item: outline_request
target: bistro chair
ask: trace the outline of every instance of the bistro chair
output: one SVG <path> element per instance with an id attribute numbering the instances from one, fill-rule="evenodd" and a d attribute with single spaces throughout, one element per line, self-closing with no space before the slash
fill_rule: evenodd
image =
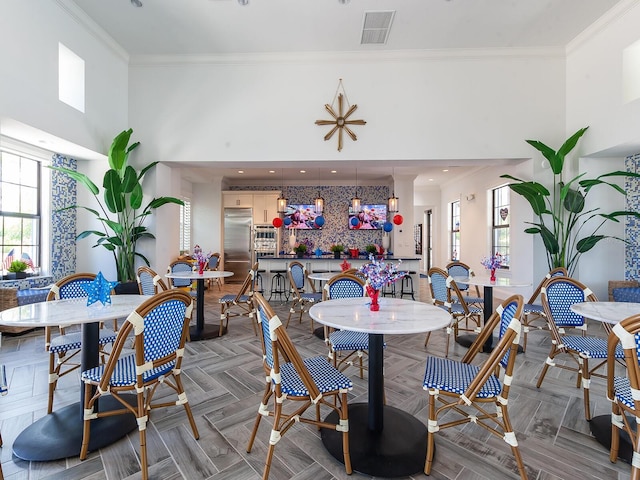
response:
<path id="1" fill-rule="evenodd" d="M 137 269 L 137 279 L 139 294 L 142 295 L 154 295 L 162 291 L 168 290 L 168 286 L 160 276 L 155 271 L 150 268 L 145 266 L 142 266 Z"/>
<path id="2" fill-rule="evenodd" d="M 483 309 L 475 305 L 468 305 L 457 284 L 449 274 L 443 269 L 437 267 L 433 267 L 428 270 L 428 280 L 433 304 L 447 311 L 451 316 L 451 324 L 446 328 L 447 337 L 445 349 L 445 357 L 448 357 L 450 338 L 452 332 L 454 335 L 454 341 L 457 338 L 461 322 L 465 321 L 465 327 L 461 330 L 466 331 L 480 332 L 483 313 Z M 427 347 L 431 331 L 426 336 L 424 344 Z M 470 319 L 476 325 L 472 328 L 468 327 Z M 453 302 L 453 298 L 457 298 L 457 301 Z"/>
<path id="3" fill-rule="evenodd" d="M 582 385 L 584 401 L 585 419 L 591 420 L 589 393 L 590 380 L 592 376 L 606 378 L 606 375 L 595 372 L 607 363 L 608 356 L 606 339 L 586 335 L 587 324 L 584 317 L 570 310 L 570 306 L 576 303 L 598 300 L 590 289 L 580 282 L 570 277 L 560 276 L 550 278 L 541 289 L 541 300 L 551 336 L 551 348 L 536 385 L 539 389 L 550 366 L 558 367 L 577 373 L 576 388 Z M 555 362 L 556 357 L 560 355 L 566 356 L 570 360 L 569 364 Z M 615 359 L 624 359 L 624 354 L 622 348 L 615 351 Z M 611 334 L 611 325 L 603 321 L 602 325 L 607 334 Z M 566 335 L 567 329 L 574 329 L 580 332 L 579 334 Z M 589 364 L 590 358 L 598 362 L 595 366 Z"/>
<path id="4" fill-rule="evenodd" d="M 468 264 L 458 261 L 453 261 L 446 265 L 445 269 L 446 269 L 449 276 L 454 277 L 474 277 L 475 274 Z M 484 301 L 480 294 L 479 286 L 474 286 L 475 297 L 470 295 L 470 286 L 467 284 L 458 283 L 459 290 L 466 295 L 465 300 L 467 304 L 483 305 Z M 455 297 L 453 301 L 457 301 Z"/>
<path id="5" fill-rule="evenodd" d="M 640 430 L 637 426 L 640 415 L 640 373 L 639 357 L 640 333 L 640 315 L 634 315 L 614 325 L 608 339 L 607 382 L 607 397 L 611 402 L 612 407 L 611 426 L 612 427 L 610 453 L 610 462 L 617 462 L 621 431 L 626 433 L 630 437 L 633 450 L 631 465 L 631 480 L 640 480 Z M 621 348 L 624 352 L 624 360 L 626 367 L 625 376 L 616 376 L 617 353 Z"/>
<path id="6" fill-rule="evenodd" d="M 189 272 L 193 271 L 193 263 L 189 261 L 183 260 L 176 260 L 169 265 L 167 269 L 167 273 Z M 194 282 L 190 279 L 168 278 L 170 288 L 174 288 L 182 289 L 188 292 L 193 296 L 195 296 L 195 292 L 193 292 L 192 283 Z"/>
<path id="7" fill-rule="evenodd" d="M 220 265 L 220 253 L 213 253 L 209 259 L 207 266 L 207 270 L 212 271 L 217 271 Z M 207 280 L 208 284 L 208 288 L 211 288 L 212 283 L 216 283 L 218 286 L 220 291 L 222 291 L 222 283 L 221 278 L 209 278 Z"/>
<path id="8" fill-rule="evenodd" d="M 221 306 L 220 325 L 219 336 L 222 336 L 224 328 L 228 328 L 229 317 L 243 316 L 245 315 L 249 317 L 255 335 L 257 335 L 257 331 L 255 323 L 253 319 L 254 313 L 254 308 L 252 303 L 252 299 L 254 292 L 255 283 L 258 267 L 258 262 L 256 262 L 249 271 L 237 294 L 227 294 L 218 299 Z"/>
<path id="9" fill-rule="evenodd" d="M 265 391 L 257 413 L 253 430 L 247 446 L 247 453 L 251 452 L 262 418 L 273 417 L 273 422 L 267 447 L 267 454 L 262 479 L 268 479 L 276 446 L 287 431 L 298 422 L 342 432 L 344 461 L 346 473 L 351 475 L 352 471 L 349 450 L 348 392 L 352 390 L 352 381 L 328 363 L 324 357 L 319 356 L 303 360 L 287 333 L 280 320 L 262 294 L 256 293 L 254 299 L 262 343 L 264 372 L 266 376 Z M 326 407 L 337 414 L 337 424 L 321 419 L 320 407 Z M 312 409 L 313 414 L 303 415 L 308 409 Z M 272 409 L 269 408 L 269 402 L 273 398 Z M 284 473 L 279 476 L 284 478 L 288 476 Z"/>
<path id="10" fill-rule="evenodd" d="M 335 330 L 325 325 L 324 330 L 326 343 L 329 349 L 328 358 L 338 370 L 343 371 L 350 366 L 358 367 L 360 374 L 360 378 L 363 378 L 363 372 L 366 367 L 363 362 L 363 358 L 369 350 L 369 335 L 364 332 L 356 332 L 344 330 Z M 332 299 L 362 297 L 366 297 L 365 281 L 355 275 L 347 273 L 341 273 L 328 280 L 323 289 L 323 301 Z M 354 357 L 357 357 L 358 365 L 354 365 Z"/>
<path id="11" fill-rule="evenodd" d="M 562 267 L 557 267 L 546 274 L 534 291 L 531 297 L 523 307 L 523 315 L 521 320 L 522 324 L 522 346 L 523 352 L 526 351 L 527 336 L 531 328 L 542 330 L 548 329 L 543 307 L 541 303 L 536 303 L 536 301 L 540 295 L 541 289 L 548 279 L 558 276 L 567 276 L 568 274 L 566 268 Z M 543 322 L 540 324 L 537 322 Z"/>
<path id="12" fill-rule="evenodd" d="M 313 282 L 308 280 L 308 274 L 304 265 L 298 261 L 294 261 L 289 263 L 287 270 L 290 287 L 293 299 L 289 312 L 286 327 L 288 327 L 292 314 L 296 312 L 297 307 L 299 310 L 299 323 L 301 323 L 303 315 L 307 310 L 308 305 L 321 301 L 322 297 L 322 293 L 316 292 Z M 305 292 L 305 284 L 307 280 L 312 292 Z M 310 319 L 311 325 L 311 330 L 313 333 L 313 319 Z"/>
<path id="13" fill-rule="evenodd" d="M 507 407 L 510 387 L 512 380 L 521 327 L 519 319 L 522 311 L 523 299 L 521 295 L 513 295 L 500 305 L 488 320 L 485 327 L 460 361 L 437 357 L 427 357 L 423 387 L 429 394 L 427 450 L 424 472 L 428 476 L 431 472 L 435 448 L 433 435 L 443 429 L 473 422 L 505 441 L 510 447 L 516 461 L 521 478 L 526 480 L 527 476 L 518 447 L 517 440 L 511 424 Z M 488 338 L 497 326 L 499 330 L 499 341 L 489 356 L 479 365 L 472 363 Z M 445 422 L 438 422 L 439 417 L 444 417 Z M 502 372 L 504 381 L 499 380 Z"/>
<path id="14" fill-rule="evenodd" d="M 199 435 L 180 376 L 188 329 L 193 307 L 192 299 L 187 293 L 177 290 L 169 290 L 157 294 L 142 304 L 128 316 L 120 330 L 107 364 L 82 372 L 81 378 L 85 385 L 84 406 L 84 425 L 80 460 L 87 458 L 92 419 L 121 414 L 133 414 L 137 417 L 140 443 L 140 459 L 143 480 L 148 480 L 146 429 L 152 409 L 183 405 L 194 435 L 197 440 Z M 102 395 L 109 395 L 122 404 L 122 409 L 96 412 L 96 404 Z M 174 400 L 167 399 L 163 388 L 161 403 L 153 403 L 153 397 L 161 385 L 168 387 L 178 395 Z M 126 352 L 128 335 L 134 335 L 134 355 Z M 136 398 L 137 402 L 130 403 L 126 398 Z"/>
<path id="15" fill-rule="evenodd" d="M 59 379 L 80 367 L 80 361 L 76 358 L 82 349 L 82 336 L 81 331 L 67 332 L 68 325 L 59 325 L 57 335 L 54 333 L 55 327 L 45 326 L 45 349 L 49 354 L 48 395 L 48 402 L 47 413 L 52 413 L 53 409 L 54 393 Z M 90 273 L 76 273 L 63 278 L 53 285 L 47 297 L 47 301 L 87 297 L 88 293 L 82 287 L 91 283 L 96 279 L 96 274 Z M 117 320 L 114 318 L 114 328 L 110 329 L 101 327 L 99 334 L 99 346 L 102 362 L 106 354 L 104 349 L 105 345 L 111 344 L 116 340 Z"/>

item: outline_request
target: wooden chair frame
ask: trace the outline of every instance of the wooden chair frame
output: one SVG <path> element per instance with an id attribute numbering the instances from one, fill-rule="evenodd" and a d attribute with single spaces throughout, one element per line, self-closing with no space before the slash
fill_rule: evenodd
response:
<path id="1" fill-rule="evenodd" d="M 137 279 L 139 294 L 142 295 L 153 295 L 159 293 L 159 292 L 168 290 L 169 288 L 160 275 L 152 269 L 146 266 L 142 266 L 137 269 Z"/>
<path id="2" fill-rule="evenodd" d="M 255 280 L 258 268 L 258 262 L 254 262 L 239 290 L 236 295 L 225 295 L 218 300 L 221 306 L 220 327 L 219 335 L 222 336 L 224 327 L 228 330 L 229 318 L 240 316 L 248 316 L 250 320 L 255 335 L 257 335 L 256 325 L 253 319 L 254 313 L 252 298 L 254 294 Z"/>
<path id="3" fill-rule="evenodd" d="M 85 384 L 83 436 L 80 459 L 86 459 L 88 452 L 92 419 L 121 414 L 132 414 L 136 416 L 139 428 L 141 468 L 143 480 L 148 480 L 148 471 L 146 441 L 146 428 L 148 416 L 153 409 L 183 405 L 195 438 L 199 439 L 199 433 L 180 377 L 183 354 L 193 307 L 192 299 L 187 293 L 174 289 L 159 293 L 139 306 L 127 319 L 119 331 L 112 353 L 102 372 L 99 381 L 89 380 L 83 371 L 83 380 Z M 145 352 L 145 336 L 144 332 L 147 316 L 159 307 L 170 302 L 180 302 L 184 304 L 185 312 L 182 322 L 180 337 L 177 348 L 161 357 L 157 355 L 149 361 L 146 357 L 149 351 Z M 113 384 L 111 380 L 121 356 L 129 343 L 131 333 L 134 335 L 135 365 L 136 379 L 135 383 L 120 386 Z M 94 411 L 95 404 L 103 394 L 109 394 L 122 405 L 123 409 L 104 411 Z M 160 385 L 165 385 L 177 393 L 177 400 L 153 403 L 153 397 Z M 143 375 L 147 370 L 165 367 L 171 368 L 160 376 L 145 381 Z M 132 406 L 126 399 L 131 397 L 134 392 L 137 400 L 136 405 Z"/>
<path id="4" fill-rule="evenodd" d="M 520 318 L 524 302 L 521 295 L 513 295 L 503 302 L 491 316 L 477 338 L 459 363 L 472 364 L 488 338 L 502 321 L 501 316 L 506 309 L 515 307 L 515 312 L 497 345 L 480 366 L 479 370 L 463 394 L 449 392 L 442 389 L 423 387 L 429 394 L 429 418 L 427 448 L 424 473 L 430 475 L 435 449 L 434 434 L 443 429 L 473 422 L 484 429 L 502 439 L 509 445 L 514 456 L 522 479 L 527 479 L 527 475 L 507 409 L 511 380 L 513 373 L 521 329 Z M 478 396 L 482 388 L 493 374 L 498 377 L 502 367 L 505 381 L 501 382 L 501 391 L 499 395 L 482 398 Z M 438 423 L 438 417 L 445 415 L 447 419 L 447 423 Z M 506 365 L 501 367 L 501 360 L 508 354 Z M 453 412 L 460 415 L 452 419 Z M 491 410 L 483 405 L 493 405 Z M 471 414 L 468 409 L 476 410 Z"/>
<path id="5" fill-rule="evenodd" d="M 308 273 L 305 266 L 301 262 L 295 261 L 291 261 L 287 267 L 287 276 L 289 283 L 292 296 L 292 304 L 289 310 L 289 314 L 286 325 L 287 328 L 291 318 L 294 313 L 296 313 L 296 307 L 299 308 L 299 324 L 302 320 L 303 314 L 308 311 L 307 306 L 308 304 L 312 304 L 321 299 L 321 294 L 315 290 L 314 282 L 308 278 Z M 305 284 L 310 286 L 312 292 L 305 292 L 299 288 L 292 272 L 292 268 L 300 268 L 303 273 L 303 283 L 301 288 L 304 288 Z M 310 318 L 311 330 L 313 333 L 314 329 L 313 319 Z M 310 295 L 304 295 L 308 293 Z"/>
<path id="6" fill-rule="evenodd" d="M 207 263 L 207 270 L 212 271 L 218 271 L 222 261 L 221 254 L 217 252 L 212 254 Z M 207 281 L 208 288 L 211 288 L 212 283 L 216 283 L 219 287 L 219 291 L 222 291 L 222 278 L 208 278 Z M 211 269 L 211 262 L 213 258 L 217 258 L 217 262 L 215 267 Z"/>
<path id="7" fill-rule="evenodd" d="M 266 377 L 265 391 L 256 417 L 254 427 L 246 451 L 250 454 L 262 419 L 272 417 L 273 421 L 271 433 L 267 448 L 267 454 L 262 479 L 268 479 L 276 445 L 284 434 L 297 423 L 311 424 L 317 427 L 336 430 L 342 432 L 344 462 L 346 473 L 351 475 L 352 471 L 349 449 L 348 406 L 348 392 L 351 388 L 351 381 L 342 376 L 350 387 L 321 392 L 307 366 L 313 360 L 327 363 L 323 357 L 303 360 L 287 333 L 286 329 L 269 304 L 260 293 L 256 293 L 254 297 L 264 359 L 263 364 Z M 285 363 L 294 369 L 297 376 L 305 386 L 306 394 L 300 392 L 296 395 L 289 393 L 285 395 L 282 390 L 282 381 L 285 377 L 280 372 Z M 320 413 L 321 407 L 327 407 L 338 415 L 338 423 L 333 423 L 322 420 Z M 312 407 L 315 411 L 315 415 L 304 416 L 304 412 Z M 273 397 L 273 407 L 269 410 L 269 402 Z"/>

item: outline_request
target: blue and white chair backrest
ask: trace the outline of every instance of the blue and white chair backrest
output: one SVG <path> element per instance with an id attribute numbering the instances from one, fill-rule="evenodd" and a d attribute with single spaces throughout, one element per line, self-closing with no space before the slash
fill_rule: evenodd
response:
<path id="1" fill-rule="evenodd" d="M 576 280 L 565 276 L 550 278 L 541 290 L 541 297 L 543 305 L 549 310 L 553 321 L 558 328 L 567 327 L 572 327 L 579 328 L 585 326 L 585 322 L 584 317 L 571 311 L 570 308 L 572 304 L 588 301 L 596 301 L 597 299 L 591 290 Z"/>
<path id="2" fill-rule="evenodd" d="M 210 270 L 214 270 L 218 267 L 219 261 L 219 257 L 218 255 L 214 255 L 209 258 L 208 267 Z"/>
<path id="3" fill-rule="evenodd" d="M 305 281 L 305 267 L 298 262 L 292 262 L 289 266 L 290 271 L 295 285 L 297 289 L 301 291 L 304 289 Z"/>
<path id="4" fill-rule="evenodd" d="M 140 287 L 140 293 L 143 295 L 153 295 L 159 292 L 167 289 L 166 285 L 160 276 L 154 271 L 147 267 L 139 267 L 137 274 L 137 280 Z"/>
<path id="5" fill-rule="evenodd" d="M 447 268 L 448 275 L 452 277 L 466 277 L 473 276 L 473 272 L 467 265 L 457 262 L 448 265 Z M 457 283 L 459 290 L 464 291 L 468 290 L 469 287 L 468 284 Z"/>
<path id="6" fill-rule="evenodd" d="M 0 395 L 6 395 L 8 392 L 8 383 L 7 381 L 5 365 L 4 364 L 0 364 Z"/>
<path id="7" fill-rule="evenodd" d="M 272 369 L 274 365 L 273 346 L 271 331 L 269 325 L 269 320 L 268 313 L 263 305 L 257 304 L 257 310 L 258 322 L 262 329 L 263 340 L 264 356 L 264 362 Z"/>
<path id="8" fill-rule="evenodd" d="M 192 264 L 188 262 L 183 262 L 175 262 L 169 266 L 169 270 L 171 273 L 190 272 L 193 270 Z M 182 279 L 172 278 L 171 281 L 174 287 L 187 287 L 191 286 L 192 281 L 189 279 Z"/>
<path id="9" fill-rule="evenodd" d="M 144 339 L 144 358 L 145 364 L 165 357 L 174 353 L 179 349 L 184 325 L 184 320 L 187 315 L 188 305 L 178 300 L 172 299 L 161 303 L 151 310 L 143 317 Z"/>
<path id="10" fill-rule="evenodd" d="M 449 302 L 448 291 L 448 287 L 447 283 L 449 276 L 445 270 L 435 267 L 428 270 L 428 278 L 432 296 L 433 303 L 435 303 L 446 306 Z"/>
<path id="11" fill-rule="evenodd" d="M 512 324 L 512 321 L 517 311 L 518 305 L 518 301 L 514 300 L 506 304 L 501 304 L 496 310 L 500 316 L 499 333 L 499 338 L 501 339 Z M 500 365 L 504 368 L 506 368 L 508 363 L 511 350 L 507 350 L 507 351 L 500 361 Z M 519 335 L 515 338 L 514 343 L 519 343 Z M 518 325 L 518 332 L 520 328 Z"/>
<path id="12" fill-rule="evenodd" d="M 53 285 L 47 298 L 49 300 L 56 300 L 63 299 L 88 297 L 88 292 L 82 287 L 92 283 L 95 279 L 96 275 L 91 273 L 82 273 L 80 274 L 74 274 L 60 280 Z"/>
<path id="13" fill-rule="evenodd" d="M 338 278 L 333 281 L 330 281 L 325 284 L 324 288 L 326 292 L 325 298 L 330 299 L 348 298 L 361 297 L 365 296 L 365 288 L 362 282 L 362 280 L 354 276 L 350 275 Z"/>

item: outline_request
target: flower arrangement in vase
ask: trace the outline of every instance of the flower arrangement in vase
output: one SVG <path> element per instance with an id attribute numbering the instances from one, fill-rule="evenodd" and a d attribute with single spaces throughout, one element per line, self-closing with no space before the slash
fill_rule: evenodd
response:
<path id="1" fill-rule="evenodd" d="M 211 252 L 205 255 L 202 250 L 200 246 L 196 244 L 193 251 L 192 258 L 198 262 L 198 268 L 199 274 L 203 274 L 204 269 L 208 261 L 212 254 Z"/>
<path id="2" fill-rule="evenodd" d="M 370 263 L 363 265 L 359 270 L 366 278 L 365 288 L 371 300 L 370 309 L 373 311 L 379 311 L 379 306 L 378 299 L 380 291 L 385 285 L 389 285 L 405 276 L 407 272 L 400 272 L 394 264 L 376 260 L 373 255 L 369 256 Z"/>
<path id="3" fill-rule="evenodd" d="M 497 268 L 500 268 L 502 265 L 503 259 L 499 252 L 495 255 L 490 257 L 485 257 L 481 260 L 481 264 L 488 270 L 490 271 L 490 281 L 495 283 L 496 279 L 495 273 Z"/>

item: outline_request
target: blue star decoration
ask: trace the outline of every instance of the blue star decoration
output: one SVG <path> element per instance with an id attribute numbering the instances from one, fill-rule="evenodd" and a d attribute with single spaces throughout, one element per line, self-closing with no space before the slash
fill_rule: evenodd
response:
<path id="1" fill-rule="evenodd" d="M 87 306 L 99 301 L 104 305 L 107 303 L 111 304 L 111 299 L 110 292 L 118 282 L 110 282 L 105 279 L 101 272 L 99 272 L 93 282 L 83 284 L 82 287 L 88 294 L 87 302 Z"/>

